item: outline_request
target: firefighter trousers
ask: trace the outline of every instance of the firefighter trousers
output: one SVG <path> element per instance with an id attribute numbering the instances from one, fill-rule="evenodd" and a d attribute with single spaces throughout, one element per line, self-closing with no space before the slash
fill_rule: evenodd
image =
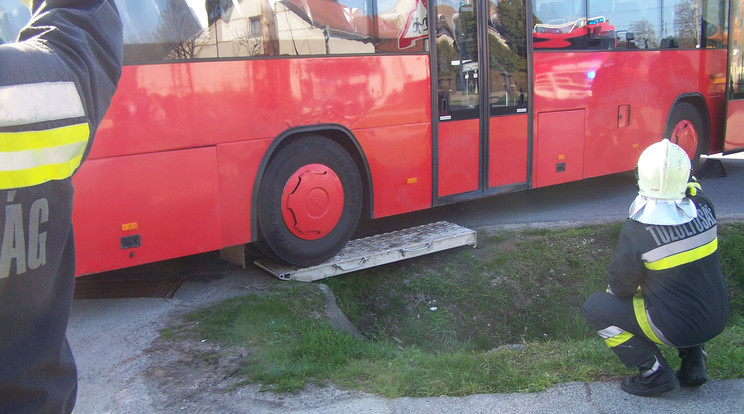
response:
<path id="1" fill-rule="evenodd" d="M 582 308 L 582 312 L 588 323 L 599 335 L 627 368 L 637 367 L 656 356 L 662 364 L 666 364 L 656 344 L 661 342 L 648 327 L 648 322 L 643 311 L 642 317 L 637 310 L 639 297 L 617 297 L 605 292 L 600 292 L 592 295 L 587 299 Z"/>

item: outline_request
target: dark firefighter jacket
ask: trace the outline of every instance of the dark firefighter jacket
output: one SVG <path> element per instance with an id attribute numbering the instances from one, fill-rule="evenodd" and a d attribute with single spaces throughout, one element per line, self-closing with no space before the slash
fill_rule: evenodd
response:
<path id="1" fill-rule="evenodd" d="M 77 382 L 74 362 L 65 335 L 74 285 L 74 251 L 71 219 L 73 195 L 72 176 L 87 155 L 95 132 L 109 105 L 121 73 L 122 57 L 122 28 L 113 0 L 37 0 L 32 3 L 32 20 L 20 33 L 18 43 L 0 44 L 0 215 L 0 412 L 25 413 L 69 412 L 74 404 Z"/>
<path id="2" fill-rule="evenodd" d="M 609 266 L 609 292 L 617 296 L 631 296 L 637 293 L 639 286 L 645 303 L 650 327 L 662 342 L 678 347 L 698 345 L 711 339 L 721 332 L 727 322 L 729 313 L 728 290 L 722 274 L 717 246 L 717 222 L 713 206 L 699 191 L 696 196 L 691 197 L 698 210 L 697 218 L 686 224 L 672 226 L 650 225 L 630 220 L 623 227 L 615 251 L 613 260 Z"/>

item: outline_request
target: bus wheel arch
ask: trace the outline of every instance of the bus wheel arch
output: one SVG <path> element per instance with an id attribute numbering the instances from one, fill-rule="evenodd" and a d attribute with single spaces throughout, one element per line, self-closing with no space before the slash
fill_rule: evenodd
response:
<path id="1" fill-rule="evenodd" d="M 368 170 L 358 146 L 351 133 L 337 128 L 308 130 L 303 128 L 284 134 L 278 138 L 264 157 L 254 189 L 252 223 L 258 247 L 282 261 L 298 266 L 309 266 L 323 262 L 338 252 L 351 237 L 364 211 L 369 212 Z"/>
<path id="2" fill-rule="evenodd" d="M 696 95 L 680 96 L 670 109 L 664 131 L 663 138 L 668 138 L 673 142 L 681 146 L 690 157 L 694 170 L 701 166 L 701 155 L 708 153 L 710 142 L 710 130 L 708 113 L 708 109 L 702 96 Z"/>

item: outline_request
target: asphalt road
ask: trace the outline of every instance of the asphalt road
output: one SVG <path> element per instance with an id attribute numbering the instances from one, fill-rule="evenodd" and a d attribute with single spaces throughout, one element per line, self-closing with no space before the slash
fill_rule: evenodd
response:
<path id="1" fill-rule="evenodd" d="M 463 203 L 448 205 L 395 217 L 380 219 L 362 226 L 361 233 L 379 232 L 441 220 L 447 220 L 466 227 L 483 228 L 491 226 L 530 225 L 587 223 L 613 221 L 627 217 L 628 208 L 638 193 L 633 173 L 623 173 L 533 190 L 511 193 Z M 711 198 L 716 207 L 717 215 L 721 218 L 744 217 L 744 152 L 723 157 L 715 156 L 710 159 L 721 161 L 726 177 L 701 179 L 702 190 Z"/>
<path id="2" fill-rule="evenodd" d="M 377 396 L 333 388 L 311 389 L 298 395 L 282 396 L 259 392 L 255 387 L 199 394 L 198 389 L 177 399 L 168 399 L 152 387 L 147 374 L 159 363 L 150 348 L 162 329 L 173 316 L 232 296 L 245 294 L 247 289 L 266 283 L 268 276 L 255 268 L 222 272 L 220 278 L 197 278 L 183 284 L 171 299 L 97 299 L 75 300 L 68 329 L 68 337 L 78 362 L 79 390 L 75 414 L 128 413 L 459 413 L 739 413 L 744 412 L 744 380 L 710 381 L 700 389 L 681 389 L 653 398 L 636 397 L 622 392 L 617 383 L 567 383 L 536 393 L 491 394 L 464 397 L 410 398 L 386 399 Z M 501 226 L 525 225 L 562 225 L 617 220 L 624 217 L 635 194 L 633 176 L 622 174 L 434 209 L 402 217 L 375 221 L 374 226 L 379 231 L 441 220 L 447 220 L 477 229 Z M 744 157 L 722 159 L 728 177 L 703 180 L 703 189 L 713 199 L 720 219 L 744 220 Z"/>

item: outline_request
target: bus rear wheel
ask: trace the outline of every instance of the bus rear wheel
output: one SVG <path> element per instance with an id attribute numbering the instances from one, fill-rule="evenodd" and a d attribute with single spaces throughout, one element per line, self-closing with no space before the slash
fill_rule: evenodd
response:
<path id="1" fill-rule="evenodd" d="M 702 118 L 698 110 L 691 103 L 683 102 L 674 106 L 667 123 L 664 133 L 664 137 L 683 148 L 690 158 L 693 168 L 699 167 L 701 154 L 706 150 L 708 141 Z"/>
<path id="2" fill-rule="evenodd" d="M 341 250 L 356 228 L 361 213 L 362 195 L 362 183 L 354 160 L 340 144 L 324 136 L 312 135 L 297 139 L 280 146 L 268 164 L 259 188 L 257 217 L 259 228 L 260 244 L 278 259 L 295 266 L 309 266 L 321 263 Z"/>

